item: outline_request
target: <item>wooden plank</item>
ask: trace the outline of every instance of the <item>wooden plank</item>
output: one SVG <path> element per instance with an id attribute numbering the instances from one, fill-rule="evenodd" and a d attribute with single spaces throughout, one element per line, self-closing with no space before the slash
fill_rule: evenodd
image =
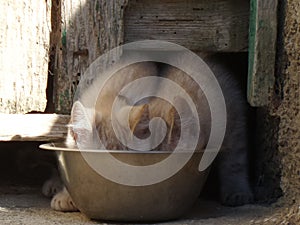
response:
<path id="1" fill-rule="evenodd" d="M 48 114 L 0 114 L 0 122 L 1 126 L 0 133 L 0 141 L 59 141 L 63 140 L 66 136 L 67 132 L 67 126 L 70 117 L 68 115 Z"/>
<path id="2" fill-rule="evenodd" d="M 48 62 L 49 40 L 51 28 L 50 15 L 51 17 L 51 1 L 20 0 L 22 1 L 7 0 L 1 1 L 0 14 L 0 104 L 0 113 L 25 113 L 31 111 L 44 111 L 47 102 L 46 97 L 46 90 L 48 71 Z"/>
<path id="3" fill-rule="evenodd" d="M 277 8 L 278 0 L 251 0 L 250 34 L 249 39 L 249 54 L 248 87 L 248 101 L 253 106 L 264 106 L 268 104 L 270 91 L 272 90 L 275 80 L 274 74 L 275 70 L 276 45 L 277 35 Z"/>
<path id="4" fill-rule="evenodd" d="M 249 0 L 188 0 L 174 0 L 170 1 L 164 0 L 130 0 L 125 12 L 125 41 L 128 42 L 147 39 L 162 40 L 173 42 L 195 51 L 211 51 L 234 52 L 247 51 L 248 43 L 249 5 Z"/>
<path id="5" fill-rule="evenodd" d="M 83 0 L 62 0 L 62 18 L 63 22 L 62 31 L 62 52 L 61 61 L 57 69 L 57 79 L 55 85 L 55 107 L 57 113 L 68 114 L 70 111 L 77 85 L 80 79 L 90 64 L 101 55 L 109 50 L 118 46 L 123 43 L 123 34 L 124 30 L 123 25 L 123 14 L 128 0 L 117 0 L 113 1 L 105 0 L 91 0 L 87 1 Z M 118 57 L 118 54 L 110 57 L 113 59 Z"/>

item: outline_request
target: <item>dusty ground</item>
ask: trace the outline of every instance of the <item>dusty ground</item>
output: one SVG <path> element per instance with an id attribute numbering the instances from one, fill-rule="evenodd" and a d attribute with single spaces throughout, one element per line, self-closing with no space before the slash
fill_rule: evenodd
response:
<path id="1" fill-rule="evenodd" d="M 63 213 L 54 211 L 50 209 L 49 204 L 50 200 L 42 196 L 38 187 L 10 186 L 0 187 L 0 224 L 52 224 L 70 224 L 74 225 L 81 224 L 116 224 L 114 223 L 107 223 L 96 221 L 92 221 L 79 212 L 73 213 Z M 249 205 L 235 208 L 225 207 L 213 202 L 199 201 L 189 215 L 186 216 L 180 220 L 164 223 L 161 224 L 172 225 L 197 224 L 201 225 L 203 224 L 207 225 L 230 224 L 234 225 L 241 224 L 262 224 L 265 222 L 271 222 L 270 219 L 274 209 L 270 207 L 254 205 Z"/>

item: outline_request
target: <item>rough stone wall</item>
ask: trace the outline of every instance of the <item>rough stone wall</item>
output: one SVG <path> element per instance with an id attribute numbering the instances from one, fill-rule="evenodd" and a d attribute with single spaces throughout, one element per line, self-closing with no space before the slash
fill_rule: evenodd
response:
<path id="1" fill-rule="evenodd" d="M 291 206 L 287 208 L 287 212 L 283 214 L 285 218 L 283 222 L 288 221 L 291 223 L 298 224 L 300 223 L 300 145 L 300 16 L 300 2 L 292 0 L 283 1 L 282 8 L 283 6 L 285 10 L 285 17 L 283 34 L 283 44 L 278 63 L 281 63 L 281 68 L 279 68 L 277 80 L 278 78 L 281 82 L 282 88 L 282 100 L 279 107 L 274 109 L 275 112 L 280 118 L 278 138 L 279 151 L 282 157 L 281 164 L 282 168 L 281 187 L 284 193 L 284 200 L 286 204 Z"/>
<path id="2" fill-rule="evenodd" d="M 280 186 L 283 192 L 283 196 L 275 206 L 279 204 L 280 208 L 275 209 L 275 214 L 263 224 L 300 224 L 300 15 L 300 2 L 292 0 L 281 0 L 279 6 L 279 13 L 280 21 L 277 52 L 278 54 L 277 61 L 276 84 L 272 98 L 272 103 L 268 108 L 270 114 L 274 117 L 278 118 L 278 130 L 276 139 L 278 150 L 276 160 L 280 160 L 279 167 L 281 171 Z"/>
<path id="3" fill-rule="evenodd" d="M 282 80 L 281 84 L 282 86 L 282 96 L 281 103 L 278 108 L 274 108 L 274 113 L 280 117 L 278 144 L 279 144 L 279 151 L 282 157 L 282 173 L 281 186 L 287 198 L 292 202 L 300 200 L 300 119 L 300 15 L 300 1 L 286 0 L 286 15 L 284 25 L 283 47 L 278 61 L 282 65 L 278 72 L 278 79 Z"/>
<path id="4" fill-rule="evenodd" d="M 254 186 L 255 197 L 257 202 L 270 203 L 274 202 L 282 195 L 282 191 L 280 186 L 281 172 L 281 155 L 278 150 L 278 137 L 280 118 L 272 113 L 270 107 L 265 107 L 263 108 L 258 108 L 256 111 L 256 116 L 255 120 L 256 124 L 256 132 L 254 136 L 256 140 L 256 142 L 253 147 L 254 154 L 253 158 L 254 162 L 254 167 L 252 168 L 254 175 L 255 179 Z"/>

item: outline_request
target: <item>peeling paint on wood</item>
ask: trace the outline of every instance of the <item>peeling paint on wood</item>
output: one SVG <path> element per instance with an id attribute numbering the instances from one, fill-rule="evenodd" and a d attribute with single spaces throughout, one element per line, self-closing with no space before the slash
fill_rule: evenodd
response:
<path id="1" fill-rule="evenodd" d="M 274 75 L 276 51 L 277 29 L 277 0 L 251 0 L 250 15 L 251 15 L 250 20 L 249 49 L 249 59 L 248 82 L 248 101 L 253 106 L 266 106 L 269 102 L 269 96 L 274 84 L 275 79 Z"/>

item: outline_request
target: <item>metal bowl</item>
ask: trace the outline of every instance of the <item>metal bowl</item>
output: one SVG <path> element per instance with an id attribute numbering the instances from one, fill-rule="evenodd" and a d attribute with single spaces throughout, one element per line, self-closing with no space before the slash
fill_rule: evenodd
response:
<path id="1" fill-rule="evenodd" d="M 203 152 L 194 152 L 192 156 L 186 164 L 174 175 L 165 180 L 154 184 L 142 186 L 135 186 L 120 184 L 105 178 L 94 170 L 87 162 L 79 150 L 66 148 L 62 143 L 41 144 L 40 148 L 48 150 L 55 150 L 58 156 L 59 168 L 62 178 L 72 198 L 79 210 L 91 219 L 96 219 L 112 221 L 162 221 L 175 219 L 180 217 L 191 208 L 197 199 L 208 175 L 209 169 L 199 172 L 198 168 Z M 170 156 L 171 152 L 152 151 L 148 152 L 126 151 L 114 151 L 109 151 L 111 156 L 131 165 L 140 166 L 150 165 L 160 161 Z M 107 151 L 96 150 L 92 151 L 85 150 L 84 154 L 96 159 L 100 163 L 107 163 L 108 158 Z M 182 157 L 179 153 L 177 157 Z"/>

